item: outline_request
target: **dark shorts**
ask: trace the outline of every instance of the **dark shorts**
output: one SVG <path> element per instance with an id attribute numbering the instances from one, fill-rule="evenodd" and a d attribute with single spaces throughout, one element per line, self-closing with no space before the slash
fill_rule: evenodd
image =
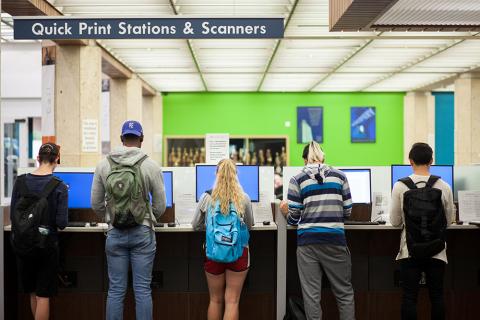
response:
<path id="1" fill-rule="evenodd" d="M 250 262 L 249 249 L 245 247 L 242 255 L 239 259 L 234 262 L 230 263 L 222 263 L 210 260 L 206 257 L 204 264 L 204 268 L 207 273 L 215 275 L 219 275 L 224 274 L 226 270 L 230 270 L 236 272 L 240 272 L 248 270 L 250 266 Z"/>
<path id="2" fill-rule="evenodd" d="M 58 246 L 41 250 L 38 251 L 30 257 L 18 257 L 17 259 L 19 278 L 21 287 L 24 293 L 34 293 L 40 297 L 51 297 L 57 294 L 57 278 L 59 262 L 58 253 Z"/>

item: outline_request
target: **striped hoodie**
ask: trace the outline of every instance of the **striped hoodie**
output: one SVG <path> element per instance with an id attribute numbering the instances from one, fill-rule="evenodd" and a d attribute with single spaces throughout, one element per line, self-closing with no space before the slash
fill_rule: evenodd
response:
<path id="1" fill-rule="evenodd" d="M 325 164 L 309 164 L 303 168 L 301 173 L 291 178 L 288 191 L 288 203 L 289 211 L 287 219 L 289 225 L 298 225 L 297 236 L 297 245 L 300 246 L 312 244 L 328 244 L 346 246 L 346 240 L 344 230 L 344 220 L 350 216 L 352 205 L 351 195 L 348 182 L 344 173 Z"/>

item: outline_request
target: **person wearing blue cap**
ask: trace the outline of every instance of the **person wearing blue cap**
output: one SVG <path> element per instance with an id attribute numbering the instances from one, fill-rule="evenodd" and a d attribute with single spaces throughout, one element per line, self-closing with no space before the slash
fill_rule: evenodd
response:
<path id="1" fill-rule="evenodd" d="M 106 311 L 106 320 L 113 320 L 123 319 L 124 298 L 127 287 L 129 266 L 131 266 L 133 283 L 136 305 L 136 319 L 145 320 L 152 319 L 153 315 L 151 292 L 151 282 L 153 263 L 156 251 L 156 241 L 154 231 L 154 226 L 166 209 L 166 199 L 162 171 L 159 165 L 140 149 L 144 138 L 142 126 L 138 121 L 129 120 L 123 124 L 121 135 L 122 146 L 115 149 L 103 160 L 97 166 L 94 177 L 91 194 L 91 201 L 92 209 L 109 224 L 105 248 L 107 259 L 109 282 Z"/>

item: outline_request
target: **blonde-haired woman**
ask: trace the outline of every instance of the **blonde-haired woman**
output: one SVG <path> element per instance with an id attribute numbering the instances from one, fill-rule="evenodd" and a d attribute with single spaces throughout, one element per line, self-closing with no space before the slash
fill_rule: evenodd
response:
<path id="1" fill-rule="evenodd" d="M 230 320 L 239 319 L 239 301 L 244 282 L 247 275 L 250 263 L 249 256 L 248 241 L 244 247 L 240 257 L 235 261 L 227 263 L 214 261 L 208 258 L 205 259 L 204 267 L 209 289 L 210 299 L 208 310 L 208 320 L 215 320 L 226 319 Z M 248 231 L 254 223 L 250 198 L 244 192 L 238 180 L 236 166 L 234 162 L 228 158 L 219 162 L 217 166 L 216 179 L 213 189 L 208 191 L 203 194 L 198 204 L 192 223 L 194 230 L 204 230 L 206 226 L 206 217 L 213 208 L 215 208 L 224 215 L 228 215 L 232 208 L 246 228 L 247 236 Z"/>

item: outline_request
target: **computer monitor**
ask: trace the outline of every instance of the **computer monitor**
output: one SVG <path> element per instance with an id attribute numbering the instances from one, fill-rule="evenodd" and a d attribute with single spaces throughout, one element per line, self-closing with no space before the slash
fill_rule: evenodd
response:
<path id="1" fill-rule="evenodd" d="M 166 198 L 166 207 L 170 209 L 173 205 L 173 172 L 171 171 L 163 171 L 164 184 L 165 188 Z"/>
<path id="2" fill-rule="evenodd" d="M 68 189 L 68 207 L 71 209 L 82 209 L 91 208 L 91 191 L 93 180 L 94 172 L 55 172 L 54 175 L 59 178 L 67 185 Z"/>
<path id="3" fill-rule="evenodd" d="M 453 192 L 454 183 L 453 166 L 451 165 L 432 165 L 430 168 L 430 174 L 439 176 L 448 184 L 449 184 Z M 391 165 L 391 184 L 392 188 L 395 183 L 400 179 L 408 176 L 413 174 L 413 168 L 409 165 Z"/>
<path id="4" fill-rule="evenodd" d="M 237 169 L 239 181 L 244 191 L 250 198 L 252 202 L 259 202 L 259 166 L 243 165 L 238 165 Z M 213 188 L 216 176 L 216 165 L 196 165 L 196 201 L 198 202 L 204 192 Z"/>
<path id="5" fill-rule="evenodd" d="M 349 185 L 353 203 L 371 203 L 371 169 L 339 169 L 346 174 Z"/>

